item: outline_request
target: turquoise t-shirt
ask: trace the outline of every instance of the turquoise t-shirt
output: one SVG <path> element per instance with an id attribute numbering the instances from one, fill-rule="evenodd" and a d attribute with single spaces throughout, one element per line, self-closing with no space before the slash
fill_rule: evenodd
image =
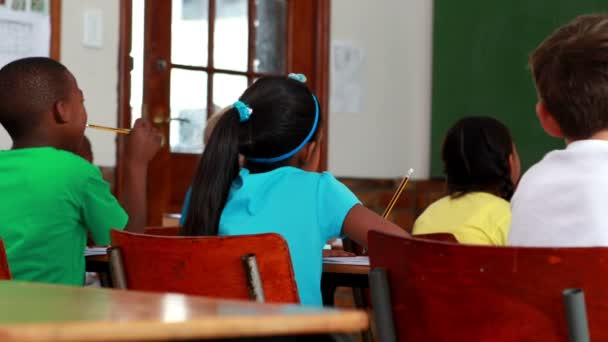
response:
<path id="1" fill-rule="evenodd" d="M 322 173 L 308 172 L 292 167 L 282 167 L 269 172 L 252 174 L 246 169 L 241 169 L 239 176 L 232 185 L 227 202 L 220 220 L 219 235 L 240 235 L 270 233 L 278 233 L 284 237 L 289 247 L 301 303 L 309 305 L 322 305 L 321 291 L 322 259 L 322 250 L 327 240 L 340 236 L 344 220 L 350 210 L 356 205 L 360 203 L 356 196 L 344 185 L 327 172 Z"/>
<path id="2" fill-rule="evenodd" d="M 110 244 L 110 228 L 123 229 L 129 218 L 111 193 L 108 183 L 104 181 L 99 169 L 82 158 L 71 153 L 47 147 L 0 151 L 0 238 L 4 241 L 13 278 L 19 280 L 74 285 L 83 285 L 85 270 L 84 251 L 89 230 L 94 241 L 100 245 Z"/>

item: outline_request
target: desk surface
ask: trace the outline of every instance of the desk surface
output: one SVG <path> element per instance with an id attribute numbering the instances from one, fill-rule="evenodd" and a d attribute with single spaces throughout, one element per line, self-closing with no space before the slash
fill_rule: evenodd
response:
<path id="1" fill-rule="evenodd" d="M 323 273 L 347 274 L 367 275 L 371 267 L 367 265 L 351 264 L 343 264 L 323 263 Z M 108 263 L 108 255 L 96 255 L 94 256 L 86 256 L 87 263 Z"/>
<path id="2" fill-rule="evenodd" d="M 14 281 L 0 281 L 0 340 L 5 342 L 20 341 L 126 341 L 224 338 L 308 334 L 353 333 L 368 329 L 368 317 L 364 311 L 346 311 L 289 305 L 260 304 L 251 302 L 223 300 L 173 294 L 157 294 L 141 292 L 22 283 Z"/>
<path id="3" fill-rule="evenodd" d="M 368 275 L 370 270 L 370 266 L 366 265 L 361 265 L 341 264 L 337 264 L 323 263 L 323 272 L 326 273 L 347 274 Z"/>

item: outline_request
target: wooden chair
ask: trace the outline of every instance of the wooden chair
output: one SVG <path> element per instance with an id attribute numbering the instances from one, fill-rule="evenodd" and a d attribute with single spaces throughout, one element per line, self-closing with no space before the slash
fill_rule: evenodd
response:
<path id="1" fill-rule="evenodd" d="M 12 279 L 8 262 L 8 260 L 5 248 L 2 239 L 0 239 L 0 280 L 10 280 Z"/>
<path id="2" fill-rule="evenodd" d="M 267 234 L 240 236 L 208 237 L 156 236 L 111 230 L 112 247 L 109 252 L 112 278 L 115 287 L 146 291 L 163 292 L 172 292 L 221 298 L 244 299 L 264 299 L 268 302 L 298 303 L 299 299 L 288 247 L 284 239 L 279 234 Z M 245 272 L 245 263 L 252 272 Z M 262 298 L 258 296 L 262 290 Z"/>
<path id="3" fill-rule="evenodd" d="M 373 302 L 380 340 L 419 341 L 449 340 L 460 341 L 517 341 L 521 340 L 566 341 L 569 333 L 563 295 L 564 289 L 579 288 L 584 290 L 588 311 L 589 332 L 593 340 L 608 340 L 608 260 L 608 248 L 535 248 L 474 246 L 392 236 L 376 232 L 369 232 L 369 252 L 371 264 L 370 281 Z"/>
<path id="4" fill-rule="evenodd" d="M 449 233 L 431 233 L 429 234 L 422 234 L 414 235 L 413 237 L 418 239 L 422 239 L 447 242 L 458 243 L 458 241 L 453 234 Z"/>
<path id="5" fill-rule="evenodd" d="M 171 227 L 149 227 L 145 228 L 144 233 L 144 234 L 148 235 L 167 236 L 177 236 L 179 235 L 180 227 L 178 226 L 173 226 Z"/>

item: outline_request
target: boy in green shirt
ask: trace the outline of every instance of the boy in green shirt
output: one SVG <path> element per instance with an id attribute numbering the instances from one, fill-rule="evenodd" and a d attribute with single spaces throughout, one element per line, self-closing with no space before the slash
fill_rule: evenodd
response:
<path id="1" fill-rule="evenodd" d="M 82 144 L 87 118 L 83 96 L 73 75 L 62 64 L 47 58 L 36 57 L 17 60 L 0 69 L 0 123 L 13 139 L 12 150 L 0 152 L 0 236 L 6 246 L 10 269 L 14 279 L 21 280 L 82 286 L 84 279 L 84 252 L 88 231 L 97 245 L 106 245 L 110 243 L 109 230 L 113 228 L 139 232 L 144 230 L 146 213 L 145 201 L 147 165 L 160 147 L 160 136 L 148 122 L 139 119 L 127 139 L 126 162 L 128 166 L 125 194 L 123 204 L 126 212 L 112 195 L 108 184 L 103 180 L 99 169 L 75 154 Z"/>

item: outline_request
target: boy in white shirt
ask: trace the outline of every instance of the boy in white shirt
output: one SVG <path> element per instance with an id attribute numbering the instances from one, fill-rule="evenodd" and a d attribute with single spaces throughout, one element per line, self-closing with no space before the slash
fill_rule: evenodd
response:
<path id="1" fill-rule="evenodd" d="M 608 246 L 608 15 L 589 15 L 580 17 L 560 28 L 539 45 L 529 59 L 539 97 L 536 110 L 541 125 L 550 136 L 566 139 L 567 149 L 550 152 L 523 176 L 512 199 L 512 222 L 508 240 L 511 245 L 526 246 Z"/>

